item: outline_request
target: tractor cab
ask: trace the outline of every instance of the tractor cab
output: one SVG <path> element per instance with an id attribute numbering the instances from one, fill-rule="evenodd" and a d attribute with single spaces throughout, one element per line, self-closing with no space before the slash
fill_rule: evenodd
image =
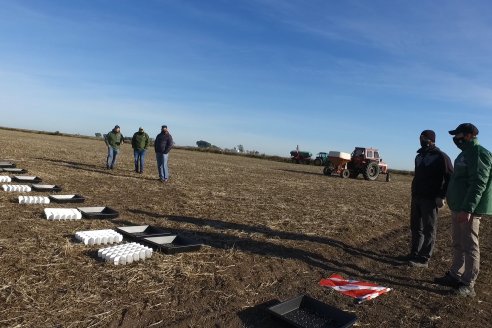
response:
<path id="1" fill-rule="evenodd" d="M 324 152 L 319 152 L 316 156 L 315 161 L 314 159 L 314 164 L 318 166 L 322 165 L 326 165 L 325 164 L 328 158 L 328 153 Z"/>
<path id="2" fill-rule="evenodd" d="M 378 150 L 373 148 L 370 148 L 356 147 L 352 153 L 352 157 L 357 157 L 369 160 L 372 160 L 379 161 L 380 158 Z"/>

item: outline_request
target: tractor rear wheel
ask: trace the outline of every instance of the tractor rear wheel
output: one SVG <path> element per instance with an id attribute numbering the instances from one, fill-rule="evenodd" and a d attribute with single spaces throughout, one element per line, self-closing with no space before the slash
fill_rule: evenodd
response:
<path id="1" fill-rule="evenodd" d="M 317 158 L 314 160 L 314 165 L 319 166 L 323 165 L 322 164 L 322 163 L 321 159 Z"/>
<path id="2" fill-rule="evenodd" d="M 330 167 L 326 166 L 325 166 L 323 170 L 323 174 L 327 176 L 331 175 L 332 173 L 332 171 Z"/>
<path id="3" fill-rule="evenodd" d="M 373 162 L 372 162 L 368 164 L 367 165 L 363 171 L 363 175 L 366 180 L 368 180 L 372 181 L 376 180 L 379 174 L 379 167 L 377 163 Z"/>
<path id="4" fill-rule="evenodd" d="M 344 178 L 344 179 L 349 177 L 350 175 L 350 171 L 348 169 L 344 169 L 341 173 L 341 177 Z"/>
<path id="5" fill-rule="evenodd" d="M 334 170 L 335 169 L 333 164 L 329 161 L 328 161 L 325 166 L 323 170 L 323 174 L 329 176 L 327 175 L 331 175 Z"/>

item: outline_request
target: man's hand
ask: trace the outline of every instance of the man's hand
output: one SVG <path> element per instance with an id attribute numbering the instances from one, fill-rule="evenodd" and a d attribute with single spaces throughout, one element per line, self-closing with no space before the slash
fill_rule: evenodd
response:
<path id="1" fill-rule="evenodd" d="M 438 197 L 436 197 L 435 201 L 436 205 L 438 208 L 442 208 L 445 204 L 445 199 Z"/>
<path id="2" fill-rule="evenodd" d="M 457 218 L 458 222 L 465 223 L 470 221 L 471 217 L 471 213 L 466 213 L 468 212 L 461 211 L 460 213 L 459 211 Z"/>

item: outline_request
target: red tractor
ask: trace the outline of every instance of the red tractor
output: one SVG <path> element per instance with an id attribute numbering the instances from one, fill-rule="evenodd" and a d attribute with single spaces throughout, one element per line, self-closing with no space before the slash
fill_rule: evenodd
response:
<path id="1" fill-rule="evenodd" d="M 307 151 L 302 151 L 294 150 L 290 152 L 291 157 L 291 161 L 294 163 L 301 164 L 310 164 L 311 160 L 312 153 L 311 153 Z"/>
<path id="2" fill-rule="evenodd" d="M 371 148 L 356 147 L 352 153 L 349 159 L 346 153 L 334 152 L 330 152 L 325 166 L 323 172 L 326 175 L 330 175 L 334 173 L 338 174 L 344 178 L 356 178 L 361 172 L 366 180 L 376 180 L 380 173 L 384 174 L 388 174 L 388 165 L 381 160 L 377 149 Z"/>

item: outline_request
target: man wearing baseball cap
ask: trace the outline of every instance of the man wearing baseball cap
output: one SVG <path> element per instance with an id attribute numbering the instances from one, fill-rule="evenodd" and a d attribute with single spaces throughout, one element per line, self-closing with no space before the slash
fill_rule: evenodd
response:
<path id="1" fill-rule="evenodd" d="M 114 169 L 119 152 L 120 148 L 120 145 L 124 143 L 124 138 L 120 131 L 119 125 L 116 125 L 113 130 L 108 133 L 105 138 L 105 142 L 108 148 L 108 153 L 106 163 L 106 169 Z"/>
<path id="2" fill-rule="evenodd" d="M 159 179 L 162 183 L 168 182 L 169 176 L 168 159 L 170 150 L 173 148 L 174 144 L 173 139 L 168 129 L 167 125 L 161 125 L 161 132 L 156 137 L 154 142 L 154 146 L 156 155 L 157 164 Z"/>
<path id="3" fill-rule="evenodd" d="M 472 297 L 476 295 L 474 288 L 475 282 L 479 273 L 480 256 L 479 249 L 479 228 L 481 215 L 492 215 L 492 175 L 491 171 L 492 165 L 492 154 L 486 149 L 480 145 L 477 139 L 478 131 L 477 127 L 470 123 L 464 123 L 449 132 L 453 137 L 453 141 L 461 151 L 454 163 L 454 171 L 450 181 L 447 193 L 448 205 L 452 212 L 453 261 L 449 271 L 442 277 L 434 279 L 436 283 L 451 287 L 457 296 Z"/>
<path id="4" fill-rule="evenodd" d="M 416 152 L 414 176 L 412 183 L 411 215 L 410 219 L 411 233 L 412 234 L 410 255 L 408 256 L 410 265 L 416 267 L 428 267 L 428 263 L 433 253 L 436 237 L 438 213 L 438 209 L 444 206 L 444 201 L 450 177 L 453 172 L 453 168 L 450 158 L 435 145 L 436 137 L 434 130 L 423 130 L 419 138 L 421 148 Z"/>
<path id="5" fill-rule="evenodd" d="M 138 131 L 133 134 L 132 141 L 132 147 L 134 150 L 134 160 L 135 172 L 142 174 L 144 170 L 145 155 L 148 147 L 150 143 L 150 139 L 148 134 L 144 130 L 141 126 Z"/>

